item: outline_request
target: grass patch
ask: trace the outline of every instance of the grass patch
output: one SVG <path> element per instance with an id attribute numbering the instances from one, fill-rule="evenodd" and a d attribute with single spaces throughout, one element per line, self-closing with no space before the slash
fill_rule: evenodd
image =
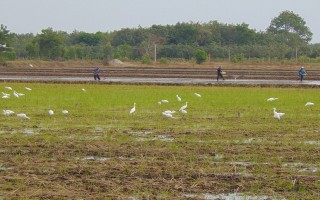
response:
<path id="1" fill-rule="evenodd" d="M 0 83 L 1 91 L 13 94 L 4 86 L 11 86 L 15 91 L 26 94 L 18 98 L 1 99 L 1 108 L 13 110 L 15 114 L 11 116 L 0 115 L 0 177 L 0 198 L 69 198 L 73 199 L 88 197 L 97 199 L 106 198 L 183 198 L 187 196 L 200 197 L 205 194 L 218 195 L 224 193 L 242 193 L 248 196 L 267 196 L 272 199 L 284 198 L 291 199 L 320 198 L 319 181 L 320 154 L 319 149 L 319 107 L 320 103 L 318 89 L 306 88 L 251 88 L 229 87 L 123 85 L 79 84 Z M 279 121 L 273 118 L 272 107 L 287 114 Z M 161 113 L 166 110 L 175 110 L 174 119 L 164 117 Z M 187 114 L 182 114 L 177 110 L 188 101 Z M 31 120 L 20 119 L 14 115 L 18 113 L 26 113 Z M 136 101 L 136 112 L 130 115 L 129 111 Z M 278 101 L 270 102 L 265 100 L 270 97 L 279 97 Z M 311 107 L 304 106 L 307 101 L 315 102 L 315 106 Z M 56 113 L 52 116 L 47 115 L 49 108 Z M 60 112 L 65 109 L 70 112 L 67 116 Z M 157 104 L 165 98 L 169 103 Z M 182 99 L 179 103 L 176 98 L 177 93 Z M 195 92 L 201 94 L 201 98 L 194 95 Z M 33 88 L 29 92 L 24 87 Z"/>

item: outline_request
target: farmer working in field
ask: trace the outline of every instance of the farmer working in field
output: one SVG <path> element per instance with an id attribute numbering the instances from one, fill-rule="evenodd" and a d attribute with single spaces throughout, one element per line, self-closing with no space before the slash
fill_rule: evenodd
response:
<path id="1" fill-rule="evenodd" d="M 220 65 L 217 70 L 217 81 L 218 81 L 220 77 L 224 80 L 225 80 L 222 74 L 223 73 Z"/>
<path id="2" fill-rule="evenodd" d="M 94 80 L 99 80 L 100 82 L 100 75 L 99 77 L 100 69 L 101 68 L 97 67 L 93 70 L 94 78 Z"/>
<path id="3" fill-rule="evenodd" d="M 302 81 L 303 81 L 305 75 L 307 75 L 306 71 L 305 71 L 304 67 L 301 67 L 299 71 L 298 72 L 299 76 L 299 80 Z"/>

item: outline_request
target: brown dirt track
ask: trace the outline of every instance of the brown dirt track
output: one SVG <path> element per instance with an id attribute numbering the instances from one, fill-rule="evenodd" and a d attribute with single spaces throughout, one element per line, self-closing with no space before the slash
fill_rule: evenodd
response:
<path id="1" fill-rule="evenodd" d="M 133 67 L 129 66 L 103 66 L 101 73 L 101 77 L 125 77 L 148 78 L 188 78 L 211 79 L 216 77 L 216 73 L 215 68 L 211 67 L 212 68 L 204 67 L 206 68 L 192 67 L 177 67 L 173 68 L 161 67 L 145 67 L 137 66 Z M 5 77 L 15 76 L 16 77 L 58 77 L 92 77 L 92 67 L 58 67 L 30 67 L 0 66 L 0 76 Z M 226 78 L 231 79 L 243 79 L 250 80 L 254 79 L 263 80 L 297 80 L 297 69 L 283 69 L 279 70 L 269 69 L 258 69 L 260 68 L 252 69 L 243 67 L 239 68 L 231 68 L 229 67 L 224 70 L 226 73 Z M 307 80 L 320 80 L 320 70 L 308 70 Z"/>

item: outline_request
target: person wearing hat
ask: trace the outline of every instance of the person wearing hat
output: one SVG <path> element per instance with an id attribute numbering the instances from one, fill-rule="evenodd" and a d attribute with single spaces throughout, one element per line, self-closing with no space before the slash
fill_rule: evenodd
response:
<path id="1" fill-rule="evenodd" d="M 299 71 L 298 72 L 299 76 L 299 80 L 302 81 L 303 81 L 305 75 L 307 75 L 306 71 L 305 71 L 304 67 L 301 67 Z"/>
<path id="2" fill-rule="evenodd" d="M 225 80 L 222 74 L 223 74 L 221 67 L 220 65 L 217 70 L 217 81 L 218 81 L 220 77 L 224 80 Z"/>

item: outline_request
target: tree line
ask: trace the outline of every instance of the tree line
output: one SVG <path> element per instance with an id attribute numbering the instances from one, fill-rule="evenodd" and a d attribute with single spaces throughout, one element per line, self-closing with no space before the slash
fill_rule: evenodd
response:
<path id="1" fill-rule="evenodd" d="M 89 33 L 75 30 L 71 33 L 60 31 L 56 31 L 51 28 L 43 29 L 40 33 L 35 35 L 30 33 L 24 34 L 11 33 L 4 24 L 0 26 L 0 44 L 6 44 L 6 48 L 0 47 L 0 57 L 7 60 L 26 59 L 57 60 L 91 60 L 95 59 L 107 61 L 114 58 L 122 60 L 140 60 L 144 62 L 149 62 L 157 59 L 164 62 L 171 59 L 175 59 L 190 60 L 195 59 L 200 63 L 207 59 L 218 60 L 228 60 L 234 62 L 240 62 L 246 60 L 273 60 L 277 61 L 290 60 L 298 60 L 304 62 L 320 62 L 320 44 L 309 44 L 312 38 L 312 34 L 305 22 L 300 16 L 290 11 L 283 11 L 276 17 L 272 19 L 270 26 L 266 28 L 266 31 L 258 31 L 249 28 L 249 25 L 245 23 L 239 24 L 226 24 L 216 21 L 212 21 L 205 23 L 196 23 L 192 22 L 184 23 L 177 23 L 174 25 L 156 25 L 146 28 L 124 28 L 118 31 Z"/>

